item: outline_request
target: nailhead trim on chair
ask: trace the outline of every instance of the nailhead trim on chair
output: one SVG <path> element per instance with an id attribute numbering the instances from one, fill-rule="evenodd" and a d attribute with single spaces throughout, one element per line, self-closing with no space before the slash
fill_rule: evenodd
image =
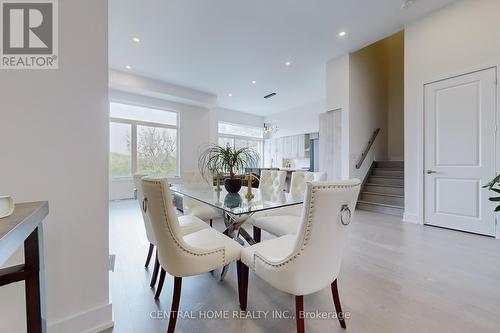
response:
<path id="1" fill-rule="evenodd" d="M 218 253 L 218 252 L 222 252 L 222 263 L 221 267 L 227 264 L 225 258 L 225 248 L 223 248 L 204 253 L 198 253 L 185 249 L 173 233 L 168 222 L 166 223 L 169 234 L 171 235 L 174 240 L 175 244 L 183 251 L 191 255 L 198 256 L 205 256 Z M 165 203 L 165 198 L 166 196 L 164 192 L 163 186 L 160 186 L 161 193 L 162 197 L 162 199 Z M 165 205 L 162 206 L 165 219 L 166 221 L 168 215 L 165 208 Z M 162 181 L 149 181 L 156 185 L 162 185 Z"/>
<path id="2" fill-rule="evenodd" d="M 311 194 L 310 206 L 306 207 L 307 211 L 308 221 L 300 250 L 296 254 L 292 256 L 280 263 L 272 263 L 268 261 L 257 253 L 254 253 L 254 261 L 253 270 L 256 266 L 256 259 L 258 259 L 263 263 L 268 266 L 276 268 L 280 268 L 292 262 L 299 257 L 306 247 L 310 237 L 312 226 L 312 222 L 314 203 L 315 194 L 318 189 L 332 189 L 351 188 L 359 186 L 361 184 L 354 184 L 352 185 L 321 185 L 313 186 Z"/>

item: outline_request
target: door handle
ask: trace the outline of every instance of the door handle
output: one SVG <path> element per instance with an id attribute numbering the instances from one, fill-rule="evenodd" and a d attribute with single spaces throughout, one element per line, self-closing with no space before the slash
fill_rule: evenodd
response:
<path id="1" fill-rule="evenodd" d="M 437 173 L 437 171 L 431 170 L 427 170 L 426 173 L 429 174 L 433 174 Z"/>

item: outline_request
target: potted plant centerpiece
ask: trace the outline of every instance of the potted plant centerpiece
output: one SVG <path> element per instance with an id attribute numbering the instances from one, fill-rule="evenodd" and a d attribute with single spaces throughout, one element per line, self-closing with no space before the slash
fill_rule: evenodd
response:
<path id="1" fill-rule="evenodd" d="M 204 176 L 208 173 L 212 175 L 218 175 L 222 173 L 230 176 L 224 180 L 225 189 L 230 193 L 237 193 L 241 188 L 243 180 L 235 174 L 244 172 L 245 168 L 256 166 L 259 158 L 258 153 L 250 147 L 235 148 L 228 146 L 227 147 L 212 144 L 201 152 L 198 163 L 201 174 Z"/>

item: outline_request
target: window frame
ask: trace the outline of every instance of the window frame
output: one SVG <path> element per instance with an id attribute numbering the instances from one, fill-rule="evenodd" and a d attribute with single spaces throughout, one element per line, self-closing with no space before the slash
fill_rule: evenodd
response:
<path id="1" fill-rule="evenodd" d="M 260 147 L 260 151 L 258 152 L 260 155 L 260 161 L 259 166 L 263 168 L 264 158 L 264 137 L 260 138 L 252 136 L 246 136 L 230 134 L 220 133 L 219 131 L 219 127 L 218 127 L 217 127 L 218 133 L 217 145 L 218 143 L 219 145 L 219 139 L 222 138 L 229 139 L 233 140 L 233 149 L 235 146 L 235 140 L 238 139 L 242 140 L 259 142 Z M 223 121 L 219 121 L 216 126 L 219 126 L 220 123 L 232 125 L 237 126 L 253 128 L 258 128 L 257 126 L 253 126 L 244 124 L 232 123 Z"/>
<path id="2" fill-rule="evenodd" d="M 138 103 L 119 101 L 121 100 L 110 100 L 109 103 L 111 111 L 111 104 L 122 104 L 163 111 L 173 113 L 176 115 L 176 125 L 172 125 L 150 122 L 111 117 L 111 112 L 110 110 L 109 121 L 111 123 L 116 123 L 127 124 L 131 126 L 131 176 L 125 176 L 113 177 L 109 175 L 110 180 L 132 180 L 134 175 L 138 173 L 137 152 L 137 126 L 144 126 L 168 129 L 176 129 L 176 175 L 165 175 L 165 177 L 172 178 L 176 178 L 180 177 L 180 119 L 179 112 L 164 108 Z M 109 148 L 108 150 L 108 156 L 110 153 Z"/>
<path id="3" fill-rule="evenodd" d="M 233 123 L 225 121 L 218 121 L 217 126 L 217 131 L 219 135 L 219 136 L 223 136 L 232 137 L 232 136 L 242 138 L 250 138 L 256 140 L 264 140 L 264 134 L 262 129 L 262 137 L 250 136 L 242 136 L 235 134 L 231 134 L 221 133 L 219 130 L 219 126 L 220 124 L 224 124 L 234 126 L 256 129 L 260 129 L 260 127 L 245 124 Z"/>

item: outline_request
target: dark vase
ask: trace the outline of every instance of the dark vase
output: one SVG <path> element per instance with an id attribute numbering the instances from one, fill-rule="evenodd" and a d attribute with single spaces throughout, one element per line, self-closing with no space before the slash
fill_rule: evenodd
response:
<path id="1" fill-rule="evenodd" d="M 236 193 L 241 189 L 242 185 L 241 179 L 240 178 L 236 178 L 232 179 L 228 178 L 224 181 L 225 190 L 226 189 L 228 193 Z"/>
<path id="2" fill-rule="evenodd" d="M 242 200 L 241 196 L 237 193 L 228 193 L 225 197 L 224 201 L 224 205 L 229 208 L 231 209 L 239 207 L 241 204 Z"/>

